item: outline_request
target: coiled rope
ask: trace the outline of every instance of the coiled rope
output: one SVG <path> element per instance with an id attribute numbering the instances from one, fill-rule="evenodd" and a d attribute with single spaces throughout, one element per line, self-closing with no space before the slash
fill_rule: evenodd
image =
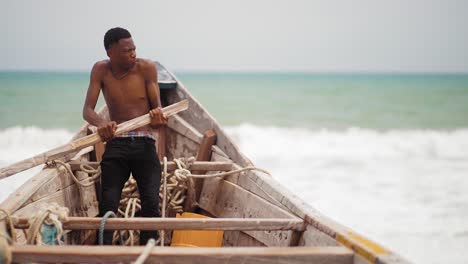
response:
<path id="1" fill-rule="evenodd" d="M 186 194 L 188 187 L 188 178 L 201 178 L 203 179 L 217 177 L 223 177 L 251 170 L 256 170 L 264 173 L 269 174 L 267 171 L 254 167 L 248 167 L 230 171 L 206 175 L 192 174 L 189 168 L 195 161 L 194 157 L 186 159 L 182 158 L 172 160 L 176 163 L 177 167 L 172 173 L 168 173 L 167 157 L 163 158 L 160 192 L 159 191 L 161 217 L 167 217 L 168 213 L 183 213 L 183 204 L 186 198 Z M 134 178 L 130 177 L 126 183 L 122 192 L 122 196 L 118 212 L 119 216 L 127 218 L 134 217 L 136 211 L 141 210 L 141 203 L 136 182 Z M 139 232 L 134 230 L 124 230 L 122 235 L 125 237 L 125 245 L 133 245 L 137 243 Z M 156 243 L 162 246 L 165 244 L 165 233 L 162 229 L 160 237 Z"/>
<path id="2" fill-rule="evenodd" d="M 160 202 L 160 209 L 162 217 L 166 217 L 169 214 L 183 213 L 183 204 L 186 198 L 186 194 L 188 189 L 188 178 L 204 179 L 218 177 L 224 177 L 252 170 L 256 170 L 266 174 L 270 175 L 267 171 L 251 166 L 230 171 L 204 175 L 196 174 L 192 174 L 189 168 L 195 161 L 195 157 L 174 159 L 177 167 L 172 173 L 168 173 L 167 168 L 167 157 L 164 157 L 161 184 L 159 192 Z M 126 182 L 122 191 L 120 203 L 117 213 L 118 217 L 130 218 L 134 217 L 141 208 L 141 203 L 136 181 L 131 175 L 127 182 Z M 63 166 L 74 182 L 80 186 L 85 187 L 91 186 L 101 175 L 100 167 L 94 169 L 90 166 L 86 164 L 81 164 L 80 169 L 85 172 L 91 175 L 91 176 L 80 182 L 72 171 L 70 165 L 59 160 L 56 160 L 47 165 L 58 165 Z M 139 231 L 135 230 L 124 230 L 119 233 L 120 240 L 124 240 L 123 245 L 132 245 L 136 244 L 139 238 Z M 164 231 L 161 231 L 161 236 L 156 243 L 164 245 L 165 236 Z M 117 242 L 117 234 L 114 233 L 113 242 Z"/>
<path id="3" fill-rule="evenodd" d="M 94 181 L 100 177 L 101 175 L 101 171 L 99 166 L 98 169 L 94 169 L 90 166 L 87 164 L 80 164 L 80 169 L 85 172 L 93 176 L 86 178 L 82 181 L 78 180 L 78 179 L 73 173 L 69 164 L 59 160 L 56 160 L 51 163 L 53 164 L 48 164 L 48 167 L 52 165 L 57 164 L 65 168 L 66 171 L 71 177 L 76 184 L 83 187 L 88 187 L 94 184 Z"/>
<path id="4" fill-rule="evenodd" d="M 204 175 L 194 174 L 188 169 L 195 160 L 196 158 L 192 157 L 188 159 L 181 158 L 179 159 L 174 159 L 175 164 L 176 162 L 177 167 L 172 174 L 168 174 L 166 170 L 164 173 L 164 176 L 167 180 L 168 184 L 167 184 L 167 196 L 165 199 L 163 195 L 166 191 L 161 190 L 160 197 L 163 201 L 167 201 L 167 205 L 163 208 L 166 210 L 171 210 L 176 213 L 183 213 L 183 204 L 186 198 L 186 192 L 188 188 L 187 182 L 189 178 L 208 179 L 206 178 L 224 177 L 246 171 L 254 170 L 262 172 L 266 174 L 270 175 L 268 172 L 262 169 L 251 166 L 239 169 L 229 171 L 211 174 Z M 165 166 L 167 167 L 167 159 L 164 159 Z"/>

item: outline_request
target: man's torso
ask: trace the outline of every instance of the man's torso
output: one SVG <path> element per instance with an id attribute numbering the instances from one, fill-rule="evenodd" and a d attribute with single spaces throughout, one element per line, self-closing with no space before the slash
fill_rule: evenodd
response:
<path id="1" fill-rule="evenodd" d="M 128 72 L 121 76 L 114 76 L 111 70 L 109 61 L 103 61 L 101 66 L 106 68 L 101 79 L 101 89 L 103 92 L 106 103 L 108 107 L 110 118 L 113 121 L 117 122 L 118 124 L 129 120 L 148 113 L 150 109 L 150 104 L 147 92 L 146 79 L 143 72 L 146 62 L 138 58 L 136 63 Z M 136 131 L 146 131 L 150 129 L 148 125 L 135 130 Z"/>

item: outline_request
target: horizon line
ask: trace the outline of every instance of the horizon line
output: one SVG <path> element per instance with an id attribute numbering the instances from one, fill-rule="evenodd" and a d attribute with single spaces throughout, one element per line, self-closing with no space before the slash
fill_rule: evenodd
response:
<path id="1" fill-rule="evenodd" d="M 347 71 L 343 70 L 331 70 L 327 71 L 323 70 L 207 70 L 209 69 L 201 70 L 194 70 L 181 69 L 177 70 L 171 70 L 171 72 L 182 74 L 320 74 L 324 75 L 329 74 L 345 74 L 360 75 L 371 74 L 394 75 L 402 74 L 403 75 L 407 74 L 414 75 L 468 75 L 468 71 L 413 71 L 391 70 L 386 71 L 380 70 L 371 71 L 351 70 Z M 91 72 L 87 70 L 77 70 L 39 69 L 0 69 L 0 73 L 84 73 L 88 74 Z"/>

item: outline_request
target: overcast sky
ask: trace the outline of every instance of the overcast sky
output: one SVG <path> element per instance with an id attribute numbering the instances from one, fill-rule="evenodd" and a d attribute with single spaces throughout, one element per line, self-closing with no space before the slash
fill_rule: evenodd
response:
<path id="1" fill-rule="evenodd" d="M 0 70 L 36 70 L 89 71 L 94 62 L 106 58 L 102 40 L 106 29 L 117 26 L 125 27 L 132 33 L 137 49 L 138 56 L 158 60 L 173 70 L 182 71 L 287 71 L 420 72 L 468 72 L 468 1 L 440 0 L 310 0 L 299 1 L 249 0 L 124 1 L 34 1 L 13 1 L 0 0 L 0 32 L 2 37 L 0 43 Z"/>

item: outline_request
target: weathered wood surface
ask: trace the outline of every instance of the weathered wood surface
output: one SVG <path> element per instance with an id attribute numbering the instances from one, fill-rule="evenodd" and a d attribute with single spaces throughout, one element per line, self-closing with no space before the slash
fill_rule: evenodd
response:
<path id="1" fill-rule="evenodd" d="M 190 95 L 179 79 L 178 82 L 178 88 L 167 94 L 166 100 L 171 103 L 187 99 L 190 105 L 189 110 L 178 114 L 181 117 L 198 131 L 205 131 L 208 129 L 214 129 L 217 136 L 217 146 L 231 159 L 242 166 L 247 166 L 252 164 L 240 151 L 236 145 L 232 143 L 232 140 L 228 137 L 215 120 L 203 107 L 197 100 Z"/>
<path id="2" fill-rule="evenodd" d="M 54 177 L 47 182 L 41 185 L 37 191 L 33 193 L 29 199 L 23 203 L 22 208 L 30 204 L 50 196 L 54 195 L 58 192 L 67 188 L 75 183 L 71 177 L 62 169 L 54 169 L 58 172 L 56 177 Z M 81 187 L 80 192 L 80 196 L 82 204 L 81 207 L 85 210 L 91 210 L 88 215 L 92 215 L 97 207 L 97 201 L 95 187 L 93 186 L 86 187 Z M 81 181 L 88 177 L 88 174 L 83 172 L 75 172 L 76 177 Z"/>
<path id="3" fill-rule="evenodd" d="M 60 172 L 55 168 L 48 168 L 43 170 L 30 179 L 24 184 L 14 192 L 5 200 L 0 204 L 0 208 L 5 210 L 11 214 L 17 210 L 33 196 L 34 194 L 39 189 L 45 184 L 49 182 L 56 177 L 57 177 Z"/>
<path id="4" fill-rule="evenodd" d="M 82 211 L 82 206 L 80 197 L 80 193 L 76 185 L 71 185 L 66 188 L 27 205 L 16 211 L 14 214 L 17 217 L 28 217 L 34 214 L 41 208 L 43 204 L 52 203 L 54 202 L 61 206 L 67 207 L 70 211 L 70 215 L 78 216 Z"/>
<path id="5" fill-rule="evenodd" d="M 31 217 L 42 208 L 44 204 L 56 203 L 69 209 L 71 216 L 93 217 L 97 215 L 98 211 L 98 204 L 94 185 L 86 187 L 80 187 L 73 183 L 63 188 L 50 194 L 42 193 L 35 193 L 28 202 L 12 214 L 16 217 Z M 26 243 L 24 232 L 17 232 L 17 240 L 19 244 Z M 57 182 L 57 179 L 69 178 L 62 173 L 61 175 L 52 180 L 51 182 Z M 77 173 L 77 177 L 81 180 L 88 175 L 85 173 Z M 49 185 L 45 184 L 41 187 L 46 187 Z M 36 200 L 35 198 L 41 198 Z"/>
<path id="6" fill-rule="evenodd" d="M 143 230 L 296 230 L 301 231 L 305 228 L 302 220 L 296 219 L 268 219 L 264 218 L 254 219 L 222 218 L 144 218 L 139 217 L 135 218 L 111 218 L 106 220 L 105 230 L 126 230 L 130 229 Z M 87 230 L 98 229 L 102 218 L 92 217 L 69 217 L 63 224 L 64 229 L 81 230 Z M 28 218 L 19 218 L 15 227 L 24 229 L 29 227 L 29 223 Z"/>
<path id="7" fill-rule="evenodd" d="M 330 237 L 324 233 L 309 225 L 306 230 L 302 233 L 301 232 L 300 238 L 298 244 L 298 246 L 339 246 L 339 244 L 335 239 Z"/>
<path id="8" fill-rule="evenodd" d="M 189 189 L 188 187 L 187 193 L 186 200 L 184 204 L 184 211 L 193 212 L 198 206 L 198 202 L 203 184 L 203 179 L 194 179 L 190 178 L 188 182 Z M 211 160 L 212 147 L 216 141 L 216 135 L 214 130 L 207 130 L 204 134 L 203 138 L 201 143 L 196 157 L 196 161 L 207 161 Z M 197 174 L 199 175 L 206 174 L 207 170 L 193 170 L 192 174 Z"/>
<path id="9" fill-rule="evenodd" d="M 42 199 L 53 194 L 62 190 L 70 186 L 71 185 L 75 184 L 72 178 L 67 174 L 63 168 L 57 169 L 59 168 L 52 168 L 53 171 L 54 169 L 58 172 L 56 176 L 51 179 L 47 182 L 41 185 L 39 189 L 31 195 L 31 196 L 27 201 L 23 203 L 22 207 L 23 207 L 31 203 Z"/>
<path id="10" fill-rule="evenodd" d="M 222 161 L 218 162 L 214 161 L 196 161 L 188 167 L 191 170 L 216 171 L 227 171 L 232 170 L 234 164 L 230 161 Z M 95 169 L 99 166 L 99 162 L 87 162 L 71 161 L 69 163 L 73 171 L 79 170 L 82 163 L 90 166 Z M 172 161 L 168 161 L 167 166 L 168 164 L 168 171 L 172 171 L 176 169 L 177 167 L 176 163 Z"/>
<path id="11" fill-rule="evenodd" d="M 31 196 L 30 202 L 14 212 L 14 215 L 18 217 L 28 217 L 35 213 L 44 204 L 52 203 L 54 202 L 61 206 L 66 207 L 70 210 L 70 216 L 95 216 L 97 213 L 97 205 L 96 193 L 93 185 L 86 187 L 79 186 L 70 182 L 69 176 L 65 173 L 61 173 L 57 178 L 69 181 L 70 185 L 50 193 L 46 195 L 46 188 L 43 195 L 42 191 Z M 79 181 L 89 176 L 83 172 L 77 172 L 76 175 Z M 43 187 L 49 186 L 48 184 L 44 184 Z M 51 182 L 57 182 L 56 180 Z"/>
<path id="12" fill-rule="evenodd" d="M 193 141 L 178 133 L 169 133 L 166 135 L 166 139 L 168 151 L 165 153 L 169 161 L 175 158 L 186 158 L 195 157 L 198 149 L 199 149 L 199 144 Z"/>
<path id="13" fill-rule="evenodd" d="M 0 169 L 0 179 L 5 178 L 9 176 L 25 170 L 61 157 L 66 154 L 72 153 L 101 141 L 100 137 L 96 132 L 94 134 L 77 139 L 69 143 L 40 154 L 28 159 L 15 163 L 4 168 Z M 144 115 L 122 123 L 118 125 L 115 135 L 118 135 L 135 129 L 150 123 L 151 119 L 148 113 Z M 188 101 L 184 100 L 169 106 L 162 109 L 164 115 L 167 117 L 184 110 L 188 109 Z"/>
<path id="14" fill-rule="evenodd" d="M 189 263 L 193 264 L 230 263 L 280 263 L 284 264 L 297 263 L 346 264 L 353 264 L 353 252 L 343 247 L 304 247 L 282 248 L 247 247 L 231 248 L 192 248 L 158 247 L 152 249 L 150 254 L 145 263 Z M 43 246 L 16 246 L 12 248 L 13 258 L 15 262 L 43 262 L 56 263 L 65 261 L 70 262 L 89 263 L 106 262 L 131 262 L 136 260 L 143 251 L 145 247 L 102 246 L 61 246 L 57 247 Z"/>
<path id="15" fill-rule="evenodd" d="M 4 217 L 6 217 L 3 212 L 0 211 L 0 222 L 0 234 L 2 234 L 0 237 L 0 263 L 10 263 L 12 259 L 12 254 L 10 246 L 8 241 L 6 237 L 7 232 L 6 221 Z"/>
<path id="16" fill-rule="evenodd" d="M 221 179 L 209 179 L 205 180 L 201 196 L 199 201 L 199 205 L 202 209 L 207 211 L 217 217 L 224 218 L 232 217 L 233 218 L 282 218 L 297 219 L 295 216 L 272 204 L 257 196 L 253 193 L 248 192 L 237 186 L 231 183 Z M 268 246 L 290 246 L 298 242 L 292 231 L 275 231 L 271 232 L 257 231 L 245 231 L 251 236 Z"/>
<path id="17" fill-rule="evenodd" d="M 158 158 L 160 161 L 163 160 L 164 156 L 166 156 L 166 127 L 164 126 L 156 129 L 152 129 L 154 130 L 156 134 L 156 138 L 155 147 L 157 151 Z"/>
<path id="18" fill-rule="evenodd" d="M 70 215 L 75 216 L 85 216 L 81 213 L 82 211 L 80 195 L 79 191 L 76 185 L 71 185 L 66 188 L 43 198 L 37 201 L 31 203 L 14 212 L 14 217 L 30 217 L 34 215 L 42 208 L 44 204 L 55 202 L 61 206 L 67 207 L 70 211 Z M 26 237 L 24 232 L 17 232 L 17 240 L 19 244 L 26 244 Z"/>
<path id="19" fill-rule="evenodd" d="M 226 177 L 224 179 L 237 185 L 261 197 L 267 201 L 279 207 L 296 215 L 301 218 L 304 218 L 307 223 L 311 224 L 307 231 L 302 234 L 299 243 L 304 246 L 330 245 L 337 244 L 335 240 L 335 230 L 339 229 L 340 226 L 317 211 L 295 196 L 269 176 L 253 171 L 247 171 L 244 176 L 234 175 Z M 306 213 L 307 211 L 318 217 L 316 219 L 321 221 L 313 222 Z M 216 161 L 224 161 L 227 159 L 218 155 L 214 155 Z M 242 168 L 236 164 L 233 164 L 233 169 L 237 169 Z M 308 230 L 313 228 L 315 232 Z"/>
<path id="20" fill-rule="evenodd" d="M 94 216 L 98 215 L 99 212 L 98 207 L 99 206 L 97 198 L 97 194 L 96 189 L 94 184 L 89 186 L 83 187 L 85 186 L 79 186 L 78 190 L 79 189 L 81 204 L 80 208 L 81 210 L 78 215 L 95 217 Z M 88 178 L 88 174 L 84 172 L 80 171 L 75 173 L 77 178 L 81 181 L 87 178 Z"/>
<path id="21" fill-rule="evenodd" d="M 102 157 L 105 150 L 105 146 L 104 142 L 100 141 L 93 145 L 93 149 L 90 153 L 89 160 L 98 162 L 102 160 Z M 90 129 L 90 127 L 88 127 L 87 131 L 87 135 L 90 135 L 96 132 L 95 130 Z"/>
<path id="22" fill-rule="evenodd" d="M 225 247 L 265 247 L 267 246 L 256 239 L 243 232 L 239 231 L 224 231 L 223 242 L 222 246 Z"/>
<path id="23" fill-rule="evenodd" d="M 203 139 L 203 135 L 195 128 L 182 118 L 178 115 L 174 115 L 173 118 L 170 119 L 168 123 L 168 127 L 173 131 L 189 139 L 195 143 L 200 144 L 201 144 Z M 212 150 L 213 154 L 215 154 L 228 158 L 227 154 L 222 151 L 217 145 L 213 145 Z"/>
<path id="24" fill-rule="evenodd" d="M 177 114 L 172 117 L 172 118 L 168 120 L 168 122 L 167 126 L 174 131 L 200 145 L 203 135 L 192 126 L 186 121 Z"/>
<path id="25" fill-rule="evenodd" d="M 205 132 L 196 157 L 196 161 L 210 161 L 211 159 L 212 147 L 215 143 L 216 141 L 216 133 L 211 129 Z M 193 174 L 205 174 L 206 172 L 207 171 L 201 170 L 194 170 Z M 201 185 L 199 189 L 201 190 Z M 200 183 L 202 183 L 201 180 Z"/>

